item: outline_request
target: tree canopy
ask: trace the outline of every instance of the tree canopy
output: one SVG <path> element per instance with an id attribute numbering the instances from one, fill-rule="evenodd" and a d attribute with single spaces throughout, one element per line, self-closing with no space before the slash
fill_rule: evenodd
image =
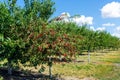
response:
<path id="1" fill-rule="evenodd" d="M 36 66 L 40 64 L 46 64 L 50 65 L 55 61 L 60 60 L 61 58 L 65 61 L 72 59 L 75 59 L 76 55 L 81 54 L 83 50 L 91 51 L 107 49 L 118 49 L 120 46 L 120 39 L 114 36 L 113 36 L 105 31 L 96 31 L 90 30 L 87 26 L 83 25 L 84 26 L 79 26 L 74 23 L 58 22 L 53 22 L 49 23 L 48 20 L 55 10 L 54 5 L 55 3 L 50 0 L 24 0 L 25 7 L 24 5 L 23 9 L 16 4 L 17 0 L 7 0 L 7 1 L 3 3 L 1 1 L 0 6 L 0 60 L 2 60 L 6 59 L 9 64 L 11 64 L 7 67 L 11 66 L 15 66 L 12 64 L 18 64 L 16 63 L 21 62 L 23 64 L 29 61 L 31 66 Z M 51 62 L 49 62 L 50 57 L 51 58 Z"/>

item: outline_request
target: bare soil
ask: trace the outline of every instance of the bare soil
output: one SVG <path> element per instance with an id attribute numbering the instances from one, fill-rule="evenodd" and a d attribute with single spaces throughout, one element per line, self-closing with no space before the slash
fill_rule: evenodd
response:
<path id="1" fill-rule="evenodd" d="M 49 75 L 42 74 L 38 73 L 30 73 L 32 72 L 28 73 L 29 72 L 25 73 L 24 71 L 14 70 L 12 71 L 12 75 L 10 75 L 7 73 L 7 69 L 5 68 L 0 68 L 0 76 L 4 77 L 3 78 L 3 80 L 50 80 L 49 77 Z M 58 80 L 54 75 L 52 79 L 53 80 Z"/>

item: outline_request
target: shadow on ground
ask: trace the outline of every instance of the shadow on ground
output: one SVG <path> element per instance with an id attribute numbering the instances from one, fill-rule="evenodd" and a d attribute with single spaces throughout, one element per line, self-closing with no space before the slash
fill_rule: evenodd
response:
<path id="1" fill-rule="evenodd" d="M 0 76 L 4 77 L 3 78 L 3 80 L 63 80 L 61 79 L 57 79 L 57 75 L 54 75 L 52 79 L 49 79 L 49 75 L 42 74 L 38 73 L 26 73 L 22 71 L 16 71 L 14 70 L 12 74 L 13 75 L 8 75 L 7 73 L 7 69 L 5 68 L 0 68 Z"/>

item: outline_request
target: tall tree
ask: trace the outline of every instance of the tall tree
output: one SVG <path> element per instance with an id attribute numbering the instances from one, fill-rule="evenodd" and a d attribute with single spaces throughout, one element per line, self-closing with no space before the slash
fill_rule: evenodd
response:
<path id="1" fill-rule="evenodd" d="M 0 24 L 0 34 L 2 37 L 1 36 L 0 48 L 3 50 L 0 50 L 0 60 L 5 59 L 7 59 L 8 63 L 8 70 L 9 74 L 12 74 L 12 67 L 14 67 L 13 64 L 18 63 L 19 59 L 21 62 L 25 62 L 29 60 L 29 59 L 30 58 L 26 59 L 26 56 L 29 52 L 29 50 L 31 47 L 32 42 L 28 40 L 29 35 L 30 35 L 34 32 L 36 35 L 41 31 L 39 27 L 45 22 L 46 24 L 47 19 L 51 16 L 54 11 L 53 5 L 55 4 L 50 0 L 42 0 L 44 1 L 36 0 L 25 0 L 25 5 L 27 4 L 29 5 L 22 8 L 21 8 L 16 4 L 17 0 L 8 0 L 4 3 L 0 3 L 0 17 L 1 15 Z M 46 6 L 49 6 L 47 10 L 46 12 Z M 42 16 L 44 11 L 45 11 L 44 17 Z M 45 20 L 43 21 L 41 20 Z"/>
<path id="2" fill-rule="evenodd" d="M 30 19 L 28 21 L 34 20 L 38 20 L 41 19 L 45 21 L 47 21 L 53 13 L 55 10 L 54 5 L 55 3 L 50 0 L 24 0 L 25 6 L 25 17 L 28 16 L 30 17 L 26 17 Z"/>

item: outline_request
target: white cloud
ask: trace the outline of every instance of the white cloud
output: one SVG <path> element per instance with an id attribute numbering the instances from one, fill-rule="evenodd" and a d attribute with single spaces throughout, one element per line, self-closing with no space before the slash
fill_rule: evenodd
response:
<path id="1" fill-rule="evenodd" d="M 105 27 L 101 27 L 95 28 L 94 26 L 90 26 L 90 30 L 97 31 L 105 31 L 107 29 Z"/>
<path id="2" fill-rule="evenodd" d="M 107 29 L 104 27 L 99 27 L 95 30 L 98 31 L 103 31 Z"/>
<path id="3" fill-rule="evenodd" d="M 68 22 L 69 22 L 69 19 L 68 18 L 64 18 L 63 21 Z"/>
<path id="4" fill-rule="evenodd" d="M 64 12 L 60 14 L 62 15 L 58 16 L 62 18 L 66 18 L 70 17 L 70 14 L 68 12 Z"/>
<path id="5" fill-rule="evenodd" d="M 102 24 L 102 26 L 106 27 L 109 26 L 107 27 L 112 27 L 116 25 L 113 23 L 104 23 L 106 24 Z"/>
<path id="6" fill-rule="evenodd" d="M 84 24 L 88 25 L 92 25 L 93 23 L 93 17 L 87 17 L 83 15 L 75 17 L 74 16 L 71 20 L 71 21 L 76 23 L 77 24 L 81 26 L 82 25 L 86 25 Z"/>
<path id="7" fill-rule="evenodd" d="M 112 35 L 120 38 L 120 26 L 118 26 L 117 28 L 116 26 L 114 33 Z"/>
<path id="8" fill-rule="evenodd" d="M 104 6 L 103 7 L 101 10 L 102 17 L 105 18 L 120 18 L 120 3 L 118 2 L 113 2 L 109 3 Z"/>
<path id="9" fill-rule="evenodd" d="M 116 31 L 120 33 L 120 26 L 116 28 Z"/>
<path id="10" fill-rule="evenodd" d="M 59 21 L 72 22 L 74 22 L 80 26 L 85 25 L 93 25 L 93 17 L 89 17 L 91 16 L 87 17 L 83 15 L 79 16 L 72 16 L 72 18 L 68 12 L 64 12 L 62 13 L 61 14 L 58 18 L 61 19 Z"/>
<path id="11" fill-rule="evenodd" d="M 94 27 L 95 26 L 90 26 L 90 30 L 96 31 Z"/>
<path id="12" fill-rule="evenodd" d="M 120 34 L 118 33 L 113 33 L 112 35 L 120 38 Z"/>

